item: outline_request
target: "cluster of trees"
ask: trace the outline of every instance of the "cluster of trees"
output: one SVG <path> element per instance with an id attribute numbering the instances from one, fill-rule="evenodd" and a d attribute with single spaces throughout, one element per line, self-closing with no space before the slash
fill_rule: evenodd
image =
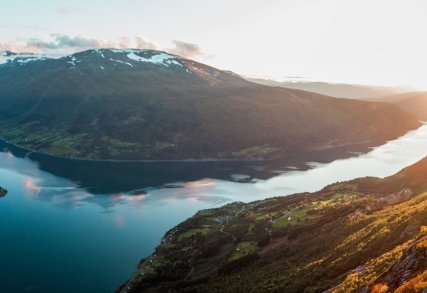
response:
<path id="1" fill-rule="evenodd" d="M 5 188 L 1 187 L 0 188 L 0 197 L 5 196 L 7 193 L 8 192 Z"/>

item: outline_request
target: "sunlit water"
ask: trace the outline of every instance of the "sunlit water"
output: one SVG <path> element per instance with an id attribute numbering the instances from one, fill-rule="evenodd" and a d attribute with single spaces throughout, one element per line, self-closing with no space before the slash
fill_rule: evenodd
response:
<path id="1" fill-rule="evenodd" d="M 279 170 L 288 170 L 279 174 L 278 166 L 270 166 L 266 163 L 208 162 L 175 162 L 129 163 L 95 162 L 61 159 L 30 153 L 0 142 L 0 185 L 9 189 L 8 195 L 0 200 L 0 292 L 111 292 L 131 275 L 140 259 L 151 252 L 167 230 L 194 214 L 197 210 L 220 206 L 231 201 L 249 201 L 306 191 L 317 191 L 329 183 L 365 176 L 375 176 L 384 177 L 393 174 L 427 155 L 427 124 L 420 128 L 365 154 L 324 164 L 309 163 L 311 170 L 296 170 L 291 166 L 281 166 Z"/>

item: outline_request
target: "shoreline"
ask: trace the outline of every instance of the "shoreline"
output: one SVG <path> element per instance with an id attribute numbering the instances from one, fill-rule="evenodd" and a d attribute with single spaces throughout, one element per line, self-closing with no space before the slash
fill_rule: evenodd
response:
<path id="1" fill-rule="evenodd" d="M 132 272 L 135 272 L 135 266 L 140 259 L 144 256 L 149 254 L 152 253 L 152 249 L 158 244 L 160 240 L 163 235 L 163 234 L 157 237 L 156 236 L 157 240 L 153 238 L 153 244 L 148 246 L 146 250 L 144 247 L 143 253 L 136 251 L 136 254 L 135 252 L 136 257 L 133 257 L 134 261 L 130 265 L 129 275 L 126 274 L 124 279 L 122 275 L 118 283 L 116 279 L 114 283 L 115 285 L 119 284 L 130 277 Z M 57 168 L 63 166 L 60 164 L 68 164 L 69 161 L 55 160 L 51 157 L 45 157 L 47 162 L 48 161 L 56 161 L 56 163 L 52 164 L 52 168 L 57 166 Z M 20 151 L 16 150 L 10 146 L 10 150 L 19 157 L 24 158 L 27 152 L 25 151 Z M 49 166 L 49 164 L 45 164 L 42 160 L 42 156 L 39 156 L 31 155 L 29 160 L 27 161 L 29 162 L 33 159 L 39 160 L 42 161 L 40 166 L 46 165 Z M 98 164 L 90 163 L 83 163 L 79 161 L 75 160 L 74 165 L 78 168 L 78 166 L 83 166 L 96 165 Z M 208 167 L 216 164 L 207 164 L 193 165 L 189 163 L 190 164 L 184 164 L 182 165 L 191 166 L 208 166 L 205 168 L 210 168 Z M 412 132 L 416 137 L 418 133 L 425 133 L 426 128 L 424 127 L 422 128 L 416 132 Z M 119 171 L 120 171 L 121 168 L 126 168 L 127 165 L 116 165 L 112 164 L 111 167 L 117 166 Z M 328 153 L 331 153 L 331 157 L 336 157 L 338 152 L 334 150 L 333 150 Z M 162 166 L 164 166 L 168 167 L 179 166 L 179 164 L 170 164 L 166 165 L 166 164 Z M 170 228 L 174 227 L 180 221 L 175 221 L 177 222 L 171 222 Z M 358 155 L 347 153 L 347 155 L 357 159 Z M 108 168 L 109 164 L 99 164 L 102 165 Z M 367 148 L 366 147 L 366 152 L 370 152 L 371 151 Z M 265 163 L 260 162 L 260 163 L 256 165 L 262 165 Z M 75 169 L 79 174 L 81 174 L 80 173 L 79 169 Z M 276 196 L 280 194 L 284 195 L 283 194 L 279 192 L 280 193 L 275 193 Z M 59 174 L 59 176 L 63 177 L 65 175 L 63 174 Z M 134 172 L 134 169 L 130 169 L 130 172 Z M 189 216 L 184 218 L 188 218 L 192 216 L 193 215 L 187 215 Z M 83 172 L 87 171 L 86 170 L 86 168 L 85 170 L 80 170 Z M 2 144 L 4 147 L 8 147 L 6 145 Z M 146 164 L 146 166 L 150 166 L 150 165 L 151 164 Z M 240 166 L 240 163 L 235 165 Z M 44 168 L 41 170 L 46 171 Z M 368 143 L 372 145 L 372 142 Z M 270 192 L 266 192 L 270 194 L 272 193 Z M 146 168 L 149 169 L 153 169 L 151 168 Z M 151 165 L 152 166 L 154 166 L 154 164 Z M 3 183 L 6 184 L 6 182 Z M 356 146 L 359 147 L 361 146 Z M 165 168 L 160 168 L 163 169 Z M 198 169 L 200 168 L 195 168 Z M 110 177 L 113 178 L 115 177 Z M 116 286 L 111 286 L 114 287 Z"/>
<path id="2" fill-rule="evenodd" d="M 165 233 L 160 243 L 152 254 L 142 259 L 131 277 L 116 289 L 117 293 L 169 290 L 179 288 L 190 289 L 206 281 L 212 285 L 224 275 L 240 269 L 235 275 L 235 279 L 240 280 L 240 273 L 244 271 L 245 266 L 281 246 L 275 246 L 281 241 L 288 245 L 290 236 L 294 240 L 298 233 L 303 234 L 318 230 L 318 234 L 329 233 L 333 234 L 337 229 L 314 229 L 312 221 L 310 225 L 300 226 L 299 230 L 286 230 L 289 225 L 294 227 L 312 216 L 316 220 L 315 225 L 322 227 L 335 222 L 337 216 L 349 220 L 343 223 L 338 221 L 333 225 L 354 224 L 353 219 L 363 211 L 366 216 L 377 212 L 382 215 L 384 210 L 388 208 L 389 223 L 398 216 L 392 212 L 399 205 L 415 206 L 408 201 L 423 194 L 423 190 L 418 188 L 422 181 L 422 177 L 415 181 L 411 179 L 414 173 L 425 172 L 427 157 L 424 158 L 384 178 L 375 177 L 378 181 L 372 182 L 372 177 L 359 177 L 326 185 L 320 191 L 296 193 L 285 196 L 279 196 L 263 200 L 247 202 L 235 202 L 216 208 L 201 210 Z M 338 285 L 344 281 L 340 276 L 354 274 L 354 269 L 362 266 L 357 263 L 351 268 L 346 267 L 347 259 L 341 271 L 332 277 L 339 281 Z M 299 215 L 297 211 L 302 208 L 315 210 L 321 207 L 331 214 L 326 220 L 315 213 Z M 162 263 L 166 256 L 172 257 L 170 263 L 187 264 L 187 266 L 174 266 L 172 274 L 163 270 L 169 263 Z M 209 274 L 200 268 L 201 260 L 210 260 L 214 268 L 209 270 Z M 348 211 L 342 204 L 339 208 L 343 208 L 339 213 L 334 203 L 350 203 L 354 207 Z M 275 216 L 262 218 L 261 224 L 257 224 L 259 216 L 267 215 L 276 212 Z M 373 222 L 364 222 L 365 227 L 370 227 L 379 217 L 372 217 Z M 396 185 L 395 181 L 404 182 L 407 187 L 400 191 L 401 185 Z M 347 239 L 346 237 L 329 250 L 333 251 Z M 363 187 L 349 190 L 348 183 Z M 377 259 L 390 249 L 377 255 L 370 256 L 370 259 Z M 372 209 L 372 203 L 382 203 L 378 209 Z M 383 188 L 372 197 L 372 192 L 379 186 Z M 292 209 L 288 208 L 297 201 L 301 204 Z M 265 258 L 264 267 L 271 263 L 271 259 Z M 256 236 L 251 228 L 260 226 Z M 209 237 L 215 237 L 221 241 L 207 241 Z M 194 271 L 199 273 L 194 279 L 189 278 Z M 213 217 L 218 221 L 216 225 L 210 224 Z M 286 259 L 293 255 L 283 254 L 281 258 Z M 419 239 L 419 234 L 415 229 L 414 238 Z M 349 260 L 358 257 L 348 253 Z M 371 249 L 379 249 L 374 244 L 370 244 Z M 308 264 L 312 264 L 312 259 L 304 259 Z M 222 251 L 215 250 L 215 246 L 221 246 Z M 402 235 L 398 228 L 395 228 L 397 235 Z M 367 189 L 365 184 L 371 184 L 372 189 Z M 200 227 L 206 227 L 206 231 L 200 232 Z M 299 241 L 293 241 L 296 247 L 300 245 Z M 160 267 L 160 276 L 154 269 Z M 384 275 L 382 271 L 378 276 L 379 280 Z M 191 231 L 190 236 L 180 237 Z M 294 262 L 294 266 L 298 268 L 299 262 Z M 184 250 L 190 244 L 194 247 Z M 370 262 L 362 262 L 369 266 Z M 282 220 L 286 215 L 287 221 Z M 198 250 L 198 254 L 191 253 Z M 225 226 L 228 232 L 223 231 Z M 347 236 L 352 235 L 351 230 Z M 386 200 L 391 196 L 391 201 Z M 225 238 L 220 233 L 226 234 Z M 231 247 L 224 245 L 229 243 Z M 243 249 L 243 252 L 235 252 Z M 402 258 L 399 256 L 396 261 Z M 230 285 L 224 282 L 225 286 Z"/>
<path id="3" fill-rule="evenodd" d="M 0 136 L 0 142 L 20 150 L 27 151 L 26 157 L 28 157 L 32 154 L 41 155 L 59 159 L 78 161 L 91 162 L 120 163 L 164 163 L 172 162 L 193 163 L 216 162 L 265 162 L 283 160 L 297 156 L 319 153 L 323 151 L 329 151 L 348 147 L 348 148 L 360 146 L 363 148 L 371 149 L 382 145 L 390 141 L 395 140 L 413 131 L 415 131 L 427 123 L 426 121 L 419 121 L 421 124 L 417 128 L 409 130 L 403 134 L 395 138 L 378 141 L 376 140 L 368 140 L 357 142 L 344 143 L 330 146 L 326 143 L 322 146 L 312 150 L 290 153 L 286 155 L 270 158 L 245 158 L 241 159 L 237 158 L 229 159 L 224 158 L 222 159 L 213 158 L 195 159 L 190 158 L 186 159 L 154 159 L 132 160 L 110 159 L 95 159 L 75 157 L 68 157 L 50 153 L 34 150 L 14 143 Z M 352 151 L 353 153 L 359 151 Z"/>
<path id="4" fill-rule="evenodd" d="M 180 225 L 186 221 L 196 216 L 200 212 L 204 210 L 197 211 L 197 213 L 178 224 L 166 232 L 162 237 L 151 254 L 141 258 L 135 270 L 130 277 L 117 287 L 115 291 L 118 293 L 127 292 L 129 287 L 138 276 L 140 272 L 141 265 L 155 253 L 157 248 L 161 245 L 163 240 L 167 238 L 168 234 L 169 234 Z M 304 193 L 293 193 L 289 195 L 281 196 L 276 196 L 270 197 L 275 199 L 283 197 L 297 197 Z M 418 130 L 422 126 L 427 124 L 426 122 L 422 121 L 422 124 L 418 128 L 408 131 L 404 134 L 394 139 L 396 140 L 414 131 Z M 388 140 L 383 143 L 379 145 L 373 147 L 369 147 L 369 149 L 373 149 L 393 140 Z M 264 200 L 256 200 L 251 202 L 245 202 L 246 205 L 262 201 Z M 212 210 L 224 208 L 227 204 L 216 208 L 212 208 Z M 362 152 L 364 153 L 353 154 L 355 157 L 362 154 L 366 154 L 368 152 Z M 323 188 L 327 188 L 327 186 L 335 184 L 336 183 L 332 183 L 323 187 Z M 233 202 L 229 204 L 236 203 Z"/>

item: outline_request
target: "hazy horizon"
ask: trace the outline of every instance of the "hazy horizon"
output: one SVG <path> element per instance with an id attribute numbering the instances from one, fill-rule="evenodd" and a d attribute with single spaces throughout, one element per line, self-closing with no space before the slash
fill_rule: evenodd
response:
<path id="1" fill-rule="evenodd" d="M 427 23 L 423 13 L 427 7 L 427 3 L 419 0 L 401 1 L 370 1 L 308 0 L 234 1 L 230 3 L 224 0 L 201 3 L 195 0 L 175 1 L 138 1 L 134 0 L 112 1 L 107 4 L 98 0 L 88 2 L 64 0 L 58 1 L 44 0 L 33 2 L 20 0 L 12 2 L 1 0 L 3 16 L 0 22 L 0 50 L 5 50 L 63 55 L 86 49 L 111 47 L 122 48 L 132 47 L 164 50 L 246 76 L 262 76 L 281 81 L 288 76 L 301 76 L 309 80 L 343 83 L 396 86 L 409 86 L 419 89 L 427 89 L 427 80 L 422 72 L 427 66 L 427 43 L 422 36 Z"/>

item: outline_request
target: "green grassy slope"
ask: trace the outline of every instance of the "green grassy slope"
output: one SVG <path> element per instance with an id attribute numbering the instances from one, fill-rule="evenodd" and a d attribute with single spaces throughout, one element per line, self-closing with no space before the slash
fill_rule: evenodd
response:
<path id="1" fill-rule="evenodd" d="M 247 204 L 239 203 L 230 204 L 221 208 L 201 211 L 166 234 L 153 254 L 141 262 L 138 270 L 129 282 L 122 287 L 123 292 L 279 292 L 363 292 L 421 292 L 427 279 L 427 227 L 427 158 L 389 178 L 363 178 L 331 185 L 318 192 L 274 198 Z"/>

